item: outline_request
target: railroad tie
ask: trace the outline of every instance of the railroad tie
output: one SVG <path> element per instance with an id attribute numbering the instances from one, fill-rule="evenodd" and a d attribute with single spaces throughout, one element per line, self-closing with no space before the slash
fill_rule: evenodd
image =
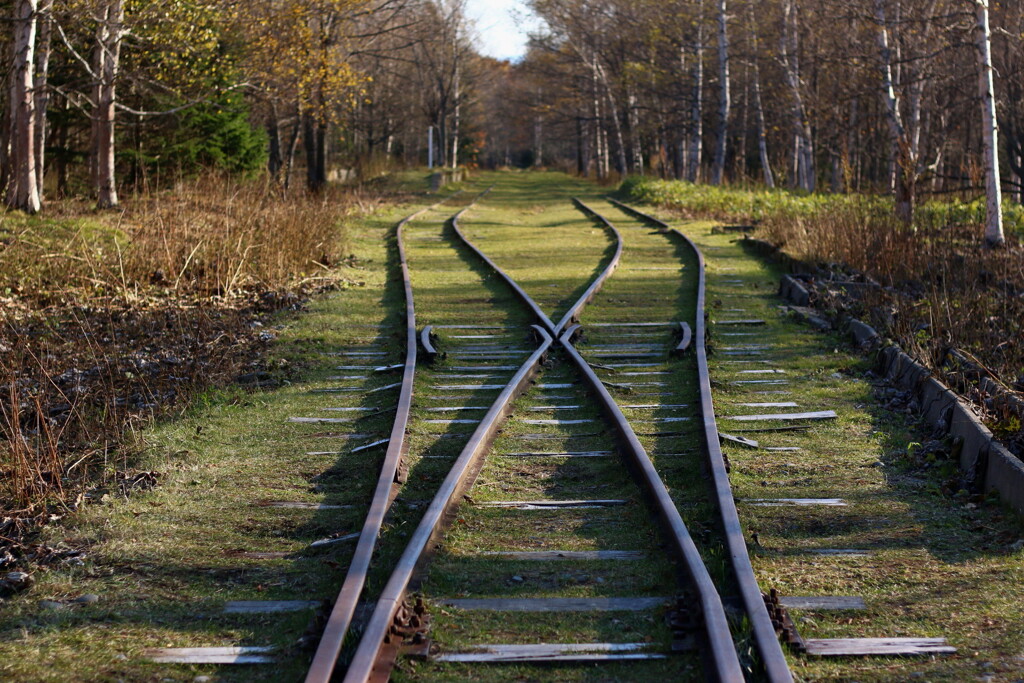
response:
<path id="1" fill-rule="evenodd" d="M 593 612 L 616 611 L 643 611 L 660 607 L 669 603 L 671 599 L 663 597 L 600 597 L 598 598 L 501 598 L 463 599 L 441 598 L 436 600 L 439 604 L 467 611 L 539 612 Z"/>
<path id="2" fill-rule="evenodd" d="M 273 663 L 276 659 L 271 656 L 276 650 L 272 647 L 250 646 L 230 646 L 226 647 L 159 648 L 151 648 L 143 651 L 143 656 L 152 661 L 160 663 L 206 664 L 256 664 Z"/>
<path id="3" fill-rule="evenodd" d="M 439 653 L 431 656 L 432 661 L 458 663 L 539 663 L 562 662 L 569 663 L 646 660 L 663 659 L 667 658 L 666 654 L 650 651 L 652 645 L 647 643 L 583 643 L 581 644 L 533 644 L 527 645 L 507 644 L 473 645 L 471 651 L 444 653 Z"/>
<path id="4" fill-rule="evenodd" d="M 744 422 L 745 421 L 761 421 L 778 420 L 782 421 L 801 420 L 829 420 L 838 418 L 836 412 L 832 410 L 820 411 L 797 413 L 786 413 L 770 414 L 750 415 L 724 416 L 722 419 Z"/>

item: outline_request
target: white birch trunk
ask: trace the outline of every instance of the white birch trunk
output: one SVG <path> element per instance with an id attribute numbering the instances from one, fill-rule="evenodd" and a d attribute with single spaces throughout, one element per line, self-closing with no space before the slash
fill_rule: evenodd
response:
<path id="1" fill-rule="evenodd" d="M 689 182 L 694 183 L 698 182 L 701 163 L 701 159 L 703 132 L 702 126 L 703 106 L 703 82 L 704 16 L 703 10 L 704 0 L 700 0 L 694 51 L 694 64 L 692 74 L 691 127 L 686 177 Z"/>
<path id="2" fill-rule="evenodd" d="M 19 0 L 16 6 L 10 92 L 11 124 L 10 157 L 10 177 L 5 199 L 10 207 L 32 213 L 39 212 L 41 204 L 37 181 L 35 143 L 35 103 L 33 95 L 33 78 L 37 4 L 36 0 Z"/>
<path id="3" fill-rule="evenodd" d="M 632 165 L 631 172 L 642 175 L 644 172 L 644 159 L 639 129 L 640 125 L 636 94 L 631 87 L 628 97 L 628 118 L 630 133 L 631 161 Z"/>
<path id="4" fill-rule="evenodd" d="M 749 16 L 750 36 L 752 51 L 752 74 L 753 104 L 757 128 L 757 134 L 759 158 L 762 169 L 765 185 L 770 189 L 776 187 L 768 153 L 767 140 L 767 133 L 761 92 L 760 69 L 758 58 L 758 35 L 756 29 L 756 20 L 754 14 L 754 4 L 749 2 L 748 7 Z"/>
<path id="5" fill-rule="evenodd" d="M 907 169 L 909 146 L 900 108 L 900 102 L 895 90 L 892 68 L 892 58 L 885 9 L 885 0 L 875 0 L 875 17 L 878 24 L 877 40 L 879 51 L 879 66 L 881 78 L 881 94 L 885 110 L 886 119 L 890 131 L 892 171 L 890 175 L 895 195 L 895 214 L 903 223 L 911 223 L 914 210 L 913 193 L 908 191 L 908 173 L 914 173 L 913 169 Z"/>
<path id="6" fill-rule="evenodd" d="M 450 168 L 456 169 L 458 164 L 458 153 L 461 122 L 461 70 L 460 65 L 456 64 L 454 76 L 454 104 L 451 142 Z M 453 58 L 458 59 L 457 52 Z"/>
<path id="7" fill-rule="evenodd" d="M 792 101 L 791 114 L 795 140 L 794 159 L 795 164 L 793 179 L 798 187 L 812 193 L 815 188 L 815 177 L 813 140 L 802 97 L 798 54 L 798 21 L 793 0 L 786 0 L 783 4 L 783 32 L 781 44 L 781 59 L 786 81 L 791 93 Z"/>
<path id="8" fill-rule="evenodd" d="M 41 0 L 38 8 L 36 61 L 34 77 L 35 161 L 38 194 L 41 202 L 44 197 L 45 148 L 47 132 L 47 113 L 49 101 L 48 78 L 48 70 L 51 53 L 52 15 L 53 0 Z"/>
<path id="9" fill-rule="evenodd" d="M 729 50 L 727 27 L 727 0 L 718 0 L 718 49 L 719 71 L 719 117 L 715 151 L 712 168 L 712 184 L 719 185 L 723 183 L 726 158 L 728 126 L 730 107 Z"/>
<path id="10" fill-rule="evenodd" d="M 95 90 L 93 117 L 93 147 L 95 159 L 94 190 L 97 195 L 97 208 L 114 208 L 119 204 L 116 188 L 115 157 L 115 119 L 116 83 L 119 67 L 119 57 L 123 33 L 124 7 L 123 0 L 109 0 L 105 7 L 97 31 L 96 56 L 96 73 L 98 80 Z"/>
<path id="11" fill-rule="evenodd" d="M 984 155 L 986 188 L 986 210 L 985 243 L 991 247 L 1003 246 L 1004 242 L 1003 221 L 1001 206 L 1001 192 L 998 153 L 998 128 L 995 103 L 988 0 L 973 0 L 976 11 L 976 38 L 978 79 L 983 121 L 982 138 Z"/>

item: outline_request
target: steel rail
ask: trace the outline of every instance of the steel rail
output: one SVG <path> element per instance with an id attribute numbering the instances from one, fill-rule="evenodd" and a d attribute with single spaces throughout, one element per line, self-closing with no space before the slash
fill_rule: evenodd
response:
<path id="1" fill-rule="evenodd" d="M 687 566 L 689 575 L 694 582 L 705 617 L 705 627 L 716 673 L 722 681 L 738 681 L 744 679 L 721 599 L 677 509 L 644 449 L 615 402 L 588 364 L 570 343 L 571 334 L 562 334 L 562 326 L 579 313 L 585 303 L 591 300 L 606 278 L 618 264 L 624 247 L 621 234 L 607 219 L 574 198 L 576 205 L 587 214 L 597 219 L 615 234 L 617 241 L 616 253 L 608 267 L 581 297 L 582 305 L 578 302 L 562 320 L 556 330 L 560 344 L 578 365 L 582 362 L 581 370 L 590 382 L 592 377 L 599 388 L 595 388 L 604 409 L 627 445 L 629 454 L 636 465 L 640 482 L 650 493 L 671 537 L 672 543 Z M 479 249 L 470 243 L 461 232 L 457 231 L 460 237 L 510 285 L 531 309 L 537 311 L 539 307 L 520 286 Z M 702 322 L 698 321 L 698 334 L 703 334 Z M 702 310 L 702 298 L 697 309 Z M 703 296 L 703 290 L 699 289 L 698 295 Z"/>
<path id="2" fill-rule="evenodd" d="M 555 325 L 526 292 L 491 259 L 487 256 L 471 241 L 467 238 L 458 226 L 458 219 L 461 212 L 449 220 L 454 231 L 462 243 L 472 251 L 503 279 L 516 295 L 533 313 L 543 327 L 553 335 L 557 334 Z"/>
<path id="3" fill-rule="evenodd" d="M 612 274 L 619 264 L 623 250 L 623 243 L 622 236 L 614 225 L 588 207 L 580 199 L 573 197 L 572 201 L 582 212 L 597 219 L 615 236 L 616 244 L 616 250 L 609 264 L 598 277 L 592 283 L 572 308 L 561 319 L 555 329 L 557 334 L 562 331 L 572 322 L 578 322 L 578 317 L 585 305 L 590 302 L 603 285 L 606 279 Z"/>
<path id="4" fill-rule="evenodd" d="M 542 326 L 533 326 L 543 339 L 541 344 L 522 365 L 496 399 L 466 445 L 435 495 L 392 573 L 376 605 L 343 680 L 350 683 L 367 681 L 373 671 L 380 651 L 391 631 L 394 619 L 403 602 L 406 591 L 425 552 L 441 531 L 442 523 L 451 509 L 460 502 L 463 493 L 469 489 L 482 465 L 483 457 L 489 449 L 503 421 L 511 412 L 512 401 L 526 391 L 554 340 Z"/>
<path id="5" fill-rule="evenodd" d="M 409 223 L 461 193 L 461 190 L 402 219 L 394 228 L 403 281 L 406 315 L 406 356 L 396 412 L 385 456 L 372 499 L 341 589 L 335 601 L 305 679 L 306 683 L 326 683 L 330 681 L 364 586 L 383 520 L 392 503 L 392 487 L 407 446 L 405 438 L 411 410 L 415 369 L 417 358 L 417 340 L 415 307 L 403 237 L 404 228 Z"/>
<path id="6" fill-rule="evenodd" d="M 722 527 L 735 577 L 739 586 L 745 610 L 750 620 L 754 638 L 766 677 L 773 683 L 790 683 L 793 678 L 767 609 L 751 563 L 727 472 L 719 438 L 712 396 L 706 349 L 706 322 L 705 318 L 706 276 L 704 255 L 688 236 L 660 220 L 608 197 L 610 202 L 627 213 L 655 225 L 665 232 L 677 235 L 695 252 L 698 262 L 698 285 L 695 338 L 704 432 L 713 482 L 718 500 Z"/>
<path id="7" fill-rule="evenodd" d="M 588 303 L 617 265 L 622 251 L 621 234 L 609 224 L 618 244 L 612 260 L 576 302 L 557 327 L 523 289 L 465 236 L 458 227 L 458 220 L 471 204 L 455 214 L 449 221 L 459 239 L 501 277 L 542 324 L 533 326 L 543 340 L 542 344 L 520 368 L 496 399 L 465 447 L 432 501 L 394 570 L 375 608 L 345 675 L 344 681 L 366 682 L 372 673 L 408 587 L 431 539 L 441 532 L 441 526 L 449 511 L 458 501 L 459 495 L 471 486 L 502 420 L 511 413 L 511 402 L 525 391 L 530 380 L 536 375 L 541 361 L 555 340 L 555 330 L 559 330 Z M 474 199 L 474 203 L 491 191 L 493 185 Z"/>
<path id="8" fill-rule="evenodd" d="M 458 225 L 458 219 L 463 212 L 459 212 L 451 221 L 453 229 L 462 242 L 501 277 L 520 299 L 524 304 L 528 306 L 540 322 L 552 335 L 557 337 L 569 323 L 575 321 L 584 307 L 590 302 L 619 264 L 623 248 L 623 241 L 620 233 L 610 222 L 606 221 L 576 198 L 572 198 L 573 203 L 585 213 L 601 220 L 607 230 L 614 235 L 616 246 L 615 253 L 608 264 L 558 322 L 554 323 L 516 281 L 503 270 L 462 232 Z"/>
<path id="9" fill-rule="evenodd" d="M 696 591 L 700 605 L 716 680 L 730 683 L 743 681 L 744 677 L 721 598 L 702 558 L 670 494 L 628 420 L 591 366 L 572 344 L 572 338 L 581 327 L 577 324 L 567 329 L 559 338 L 561 345 L 583 375 L 590 389 L 597 397 L 603 411 L 614 427 L 629 458 L 639 483 L 645 488 L 669 535 L 670 542 L 678 557 L 683 559 L 688 576 Z"/>

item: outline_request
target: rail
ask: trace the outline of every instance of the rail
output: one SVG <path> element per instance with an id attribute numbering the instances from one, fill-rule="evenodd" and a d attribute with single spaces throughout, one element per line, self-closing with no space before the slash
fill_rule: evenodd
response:
<path id="1" fill-rule="evenodd" d="M 610 202 L 628 214 L 646 221 L 666 232 L 677 235 L 695 252 L 698 262 L 698 288 L 695 339 L 705 442 L 720 514 L 720 519 L 734 574 L 738 584 L 745 610 L 749 618 L 755 642 L 767 679 L 773 683 L 784 683 L 794 680 L 768 612 L 751 563 L 728 476 L 719 438 L 712 396 L 706 349 L 705 295 L 706 291 L 705 262 L 702 252 L 688 236 L 660 220 L 609 197 Z"/>
<path id="2" fill-rule="evenodd" d="M 411 409 L 417 353 L 417 339 L 415 305 L 402 233 L 406 225 L 461 193 L 461 191 L 404 218 L 396 225 L 395 234 L 402 275 L 406 314 L 406 354 L 397 408 L 384 460 L 358 541 L 341 589 L 331 611 L 305 679 L 306 683 L 326 683 L 330 681 L 364 586 L 381 527 L 393 500 L 392 487 L 406 448 L 405 437 Z"/>
<path id="3" fill-rule="evenodd" d="M 570 343 L 578 327 L 564 330 L 569 321 L 575 319 L 619 263 L 623 249 L 621 233 L 604 217 L 574 198 L 574 202 L 582 211 L 598 220 L 615 235 L 617 242 L 616 252 L 609 264 L 553 330 L 560 335 L 558 341 L 583 373 L 605 412 L 615 426 L 635 467 L 639 481 L 652 497 L 652 501 L 662 520 L 678 555 L 684 562 L 698 595 L 705 621 L 705 628 L 716 674 L 722 680 L 743 680 L 742 672 L 721 599 L 693 541 L 676 507 L 649 457 L 613 398 L 587 362 Z M 532 310 L 538 311 L 539 307 L 519 285 L 458 230 L 458 235 L 509 284 Z M 703 262 L 701 258 L 697 329 L 699 359 L 703 351 Z M 759 609 L 767 615 L 762 601 Z M 735 507 L 729 490 L 729 502 Z M 709 407 L 702 404 L 702 409 L 706 411 Z M 710 418 L 714 424 L 713 411 Z"/>

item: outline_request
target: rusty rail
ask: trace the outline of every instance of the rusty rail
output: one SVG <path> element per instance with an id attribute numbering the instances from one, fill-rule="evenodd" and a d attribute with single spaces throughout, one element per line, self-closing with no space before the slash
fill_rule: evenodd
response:
<path id="1" fill-rule="evenodd" d="M 468 239 L 458 226 L 458 220 L 462 212 L 452 218 L 451 223 L 458 238 L 502 278 L 526 306 L 530 308 L 539 321 L 556 338 L 570 323 L 575 321 L 584 307 L 590 302 L 619 264 L 623 248 L 623 241 L 620 233 L 612 224 L 598 215 L 577 199 L 573 198 L 574 204 L 586 214 L 598 218 L 609 232 L 614 236 L 616 247 L 613 257 L 599 275 L 595 278 L 584 292 L 556 324 L 547 316 L 525 290 L 478 247 Z"/>
<path id="2" fill-rule="evenodd" d="M 346 635 L 352 621 L 367 575 L 383 520 L 392 502 L 392 487 L 406 448 L 405 436 L 411 409 L 417 352 L 417 340 L 415 307 L 402 231 L 407 224 L 462 192 L 454 194 L 403 219 L 396 225 L 395 232 L 403 280 L 406 314 L 406 355 L 396 414 L 384 460 L 363 526 L 343 584 L 329 616 L 313 659 L 305 679 L 306 683 L 327 683 L 331 678 Z"/>
<path id="3" fill-rule="evenodd" d="M 756 579 L 748 552 L 727 472 L 718 434 L 707 362 L 706 345 L 705 297 L 706 292 L 705 262 L 702 252 L 689 237 L 660 220 L 608 197 L 610 202 L 625 212 L 658 227 L 664 232 L 677 235 L 695 252 L 698 262 L 698 287 L 695 338 L 705 441 L 720 514 L 720 519 L 735 577 L 739 586 L 745 610 L 750 620 L 754 638 L 766 677 L 773 683 L 788 683 L 793 679 Z"/>
<path id="4" fill-rule="evenodd" d="M 579 325 L 573 325 L 562 334 L 558 341 L 582 373 L 592 393 L 596 395 L 603 411 L 614 427 L 641 485 L 646 491 L 668 534 L 670 542 L 677 556 L 683 559 L 688 576 L 698 596 L 715 676 L 718 681 L 743 681 L 744 677 L 734 644 L 721 597 L 681 516 L 665 485 L 626 417 L 591 366 L 573 346 L 572 338 L 579 329 Z"/>
<path id="5" fill-rule="evenodd" d="M 541 344 L 522 365 L 494 402 L 464 448 L 436 494 L 398 562 L 376 604 L 372 615 L 343 680 L 350 683 L 368 681 L 376 663 L 379 653 L 391 631 L 395 617 L 403 603 L 406 591 L 422 556 L 442 529 L 442 523 L 450 510 L 460 502 L 462 495 L 472 484 L 482 464 L 483 458 L 494 439 L 503 420 L 511 411 L 512 401 L 527 390 L 553 340 L 544 327 L 534 326 L 543 339 Z"/>
<path id="6" fill-rule="evenodd" d="M 566 324 L 577 317 L 585 304 L 590 301 L 619 262 L 624 247 L 620 232 L 604 217 L 574 198 L 574 202 L 582 211 L 598 220 L 615 235 L 617 242 L 616 252 L 610 264 L 586 291 L 554 329 L 560 343 L 581 370 L 619 434 L 635 467 L 635 473 L 640 483 L 648 492 L 665 526 L 674 548 L 687 567 L 687 572 L 693 582 L 700 601 L 715 674 L 722 681 L 742 681 L 743 676 L 721 599 L 680 515 L 665 486 L 625 417 L 590 366 L 571 345 L 571 337 L 578 329 L 574 327 L 563 333 Z M 470 243 L 458 229 L 457 234 L 515 290 L 517 294 L 532 310 L 539 311 L 539 307 L 520 286 L 478 248 Z M 703 269 L 701 266 L 698 309 L 703 310 Z M 703 353 L 703 321 L 698 319 L 699 353 Z M 762 602 L 761 610 L 766 611 Z"/>
<path id="7" fill-rule="evenodd" d="M 542 339 L 541 345 L 520 368 L 496 399 L 475 431 L 435 496 L 394 570 L 376 605 L 344 678 L 345 682 L 361 682 L 369 680 L 402 605 L 409 584 L 431 540 L 440 534 L 447 514 L 458 502 L 462 493 L 471 486 L 502 421 L 510 414 L 512 401 L 524 392 L 535 375 L 543 358 L 555 340 L 555 334 L 588 303 L 617 265 L 622 251 L 621 235 L 609 224 L 617 241 L 616 251 L 611 261 L 556 326 L 524 290 L 466 237 L 458 227 L 458 220 L 468 206 L 451 217 L 450 223 L 459 239 L 504 280 L 542 324 L 533 326 Z M 489 187 L 477 200 L 488 192 Z"/>

